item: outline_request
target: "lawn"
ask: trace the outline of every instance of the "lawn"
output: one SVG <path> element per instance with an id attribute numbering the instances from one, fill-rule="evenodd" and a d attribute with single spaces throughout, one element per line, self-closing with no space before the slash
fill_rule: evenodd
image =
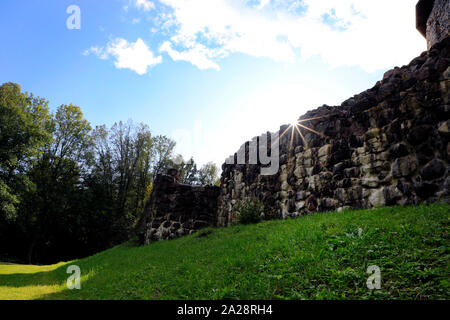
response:
<path id="1" fill-rule="evenodd" d="M 0 264 L 0 299 L 450 299 L 449 240 L 450 204 L 434 204 L 411 207 L 391 207 L 378 209 L 324 213 L 305 216 L 296 219 L 268 221 L 253 225 L 237 225 L 229 228 L 207 229 L 186 237 L 174 240 L 157 242 L 147 246 L 137 246 L 132 241 L 84 259 L 47 266 Z M 68 265 L 77 264 L 81 270 L 81 290 L 69 290 L 66 285 Z M 368 277 L 367 268 L 372 265 L 378 266 L 381 271 L 381 290 L 368 290 L 366 283 Z"/>

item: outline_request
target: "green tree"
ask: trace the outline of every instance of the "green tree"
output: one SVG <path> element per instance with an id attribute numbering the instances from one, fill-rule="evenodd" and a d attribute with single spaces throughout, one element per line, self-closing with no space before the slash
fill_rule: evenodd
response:
<path id="1" fill-rule="evenodd" d="M 205 185 L 215 185 L 218 178 L 218 171 L 219 171 L 216 165 L 212 162 L 207 162 L 199 171 L 199 180 L 200 184 Z"/>
<path id="2" fill-rule="evenodd" d="M 175 164 L 172 159 L 176 142 L 165 136 L 152 137 L 148 126 L 130 121 L 116 123 L 110 129 L 100 125 L 93 130 L 79 107 L 71 104 L 59 106 L 54 114 L 50 114 L 47 101 L 22 92 L 18 84 L 8 83 L 0 86 L 0 254 L 23 260 L 45 263 L 75 258 L 102 250 L 128 239 L 132 233 L 137 219 L 142 213 L 153 187 L 153 180 L 157 174 L 163 173 Z M 198 172 L 195 161 L 183 162 L 182 175 L 184 183 L 198 183 Z"/>
<path id="3" fill-rule="evenodd" d="M 69 213 L 73 211 L 77 204 L 75 198 L 81 187 L 83 175 L 88 172 L 92 156 L 93 147 L 90 132 L 91 128 L 89 122 L 84 119 L 80 108 L 71 104 L 69 105 L 61 105 L 52 119 L 50 128 L 53 139 L 45 145 L 37 162 L 30 170 L 29 177 L 35 186 L 26 192 L 26 200 L 22 207 L 22 212 L 19 222 L 25 234 L 29 236 L 29 247 L 26 260 L 31 263 L 36 245 L 40 241 L 50 246 L 55 244 L 50 241 L 56 230 L 63 229 L 67 232 L 74 225 Z"/>
<path id="4" fill-rule="evenodd" d="M 149 187 L 152 181 L 153 141 L 149 127 L 143 124 L 135 125 L 131 120 L 126 123 L 120 122 L 113 125 L 109 131 L 105 126 L 97 127 L 93 132 L 93 137 L 95 142 L 96 160 L 94 172 L 97 178 L 102 182 L 106 192 L 114 208 L 111 214 L 111 224 L 117 237 L 116 241 L 126 240 L 137 218 L 144 209 L 145 202 L 149 195 Z"/>
<path id="5" fill-rule="evenodd" d="M 176 160 L 177 165 L 175 166 L 178 170 L 178 179 L 180 183 L 185 184 L 198 184 L 198 171 L 197 166 L 193 158 L 191 156 L 191 160 L 186 161 L 181 157 L 183 156 L 178 156 Z"/>
<path id="6" fill-rule="evenodd" d="M 137 128 L 137 142 L 136 147 L 141 149 L 139 159 L 138 159 L 135 177 L 134 207 L 135 217 L 138 217 L 143 211 L 147 200 L 148 200 L 152 187 L 151 163 L 153 152 L 153 141 L 150 130 L 147 125 L 141 124 Z"/>
<path id="7" fill-rule="evenodd" d="M 21 195 L 21 191 L 30 187 L 30 182 L 27 176 L 28 170 L 38 158 L 42 146 L 50 140 L 50 115 L 47 101 L 27 93 L 22 93 L 19 85 L 14 83 L 5 83 L 0 88 L 0 198 L 1 202 L 0 209 L 0 214 L 4 215 L 7 219 L 14 219 L 17 215 L 17 208 L 20 202 Z"/>
<path id="8" fill-rule="evenodd" d="M 176 145 L 175 141 L 163 135 L 158 135 L 153 138 L 153 154 L 152 169 L 152 173 L 153 179 L 159 174 L 165 173 L 165 171 L 170 167 L 175 165 L 172 160 L 173 156 L 174 149 Z"/>
<path id="9" fill-rule="evenodd" d="M 87 169 L 91 163 L 92 159 L 93 145 L 92 135 L 90 135 L 91 129 L 90 123 L 84 118 L 80 107 L 71 104 L 60 106 L 51 122 L 52 126 L 53 139 L 52 143 L 47 145 L 46 151 L 49 155 L 49 159 L 51 159 L 56 170 L 57 170 L 59 165 L 58 161 L 65 159 L 69 159 L 78 164 L 83 169 Z"/>
<path id="10" fill-rule="evenodd" d="M 58 245 L 55 238 L 55 232 L 60 229 L 65 229 L 66 233 L 76 228 L 73 223 L 69 214 L 73 209 L 76 204 L 76 196 L 80 189 L 80 174 L 79 167 L 73 160 L 65 158 L 56 159 L 45 154 L 32 169 L 29 174 L 30 179 L 34 182 L 34 187 L 27 192 L 21 205 L 21 213 L 18 218 L 18 222 L 27 238 L 29 243 L 28 247 L 27 258 L 28 263 L 32 263 L 37 243 L 41 245 L 42 251 L 48 251 L 50 248 Z M 57 162 L 58 168 L 54 167 Z"/>

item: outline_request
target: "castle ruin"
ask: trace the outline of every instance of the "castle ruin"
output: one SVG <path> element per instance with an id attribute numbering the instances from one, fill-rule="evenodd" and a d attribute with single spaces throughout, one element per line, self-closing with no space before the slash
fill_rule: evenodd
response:
<path id="1" fill-rule="evenodd" d="M 141 220 L 139 231 L 141 242 L 146 244 L 161 239 L 169 239 L 191 233 L 206 226 L 227 226 L 239 221 L 235 208 L 245 201 L 262 204 L 263 208 L 262 216 L 270 212 L 271 218 L 287 218 L 323 211 L 364 208 L 394 205 L 414 205 L 439 201 L 450 202 L 450 103 L 450 71 L 449 0 L 420 0 L 417 5 L 417 29 L 426 37 L 428 50 L 405 66 L 387 71 L 382 79 L 373 87 L 345 101 L 339 106 L 323 106 L 307 113 L 299 118 L 302 127 L 282 125 L 278 133 L 279 171 L 272 175 L 261 175 L 261 158 L 250 159 L 252 141 L 242 145 L 244 162 L 222 164 L 221 187 L 209 186 L 200 187 L 180 185 L 174 180 L 175 175 L 161 175 L 156 179 L 154 189 Z M 267 152 L 271 152 L 273 142 L 268 139 Z M 257 137 L 251 141 L 265 140 Z"/>

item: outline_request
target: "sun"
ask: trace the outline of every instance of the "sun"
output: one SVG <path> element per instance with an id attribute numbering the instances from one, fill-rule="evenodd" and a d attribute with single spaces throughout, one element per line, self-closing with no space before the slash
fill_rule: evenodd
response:
<path id="1" fill-rule="evenodd" d="M 308 143 L 301 129 L 303 129 L 314 133 L 322 137 L 326 137 L 325 136 L 324 134 L 313 129 L 302 123 L 304 123 L 313 120 L 320 119 L 324 117 L 322 116 L 320 117 L 316 117 L 296 120 L 292 122 L 291 123 L 281 134 L 279 138 L 279 139 L 283 136 L 289 131 L 290 131 L 290 148 L 294 147 L 293 146 L 295 131 L 297 131 L 303 142 L 305 148 L 309 148 Z"/>

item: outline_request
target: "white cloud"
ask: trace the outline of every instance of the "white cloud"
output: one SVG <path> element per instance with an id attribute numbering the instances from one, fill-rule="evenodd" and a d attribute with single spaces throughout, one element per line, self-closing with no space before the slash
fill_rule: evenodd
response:
<path id="1" fill-rule="evenodd" d="M 318 55 L 332 67 L 345 66 L 359 66 L 368 72 L 406 63 L 425 48 L 425 42 L 415 29 L 414 14 L 415 0 L 339 0 L 268 1 L 222 0 L 159 0 L 167 7 L 172 8 L 170 14 L 162 13 L 157 17 L 164 21 L 164 15 L 171 18 L 172 33 L 169 44 L 164 43 L 164 50 L 175 60 L 188 60 L 201 69 L 209 68 L 218 69 L 217 61 L 222 57 L 237 52 L 252 56 L 269 58 L 279 62 L 291 63 Z M 173 51 L 172 46 L 176 46 L 181 50 Z"/>
<path id="2" fill-rule="evenodd" d="M 91 53 L 97 56 L 101 59 L 107 59 L 108 55 L 105 52 L 103 47 L 92 46 L 91 48 L 85 50 L 82 54 L 85 56 L 87 56 L 91 54 Z"/>
<path id="3" fill-rule="evenodd" d="M 260 0 L 258 5 L 256 7 L 257 9 L 261 9 L 268 5 L 270 2 L 270 0 Z"/>
<path id="4" fill-rule="evenodd" d="M 415 29 L 415 0 L 319 0 L 162 0 L 152 2 L 148 0 L 128 0 L 129 4 L 147 11 L 151 11 L 151 32 L 159 36 L 160 42 L 155 44 L 175 61 L 187 61 L 202 70 L 209 69 L 220 70 L 220 59 L 234 53 L 241 53 L 254 57 L 271 59 L 277 62 L 288 63 L 303 62 L 312 57 L 318 56 L 331 67 L 356 66 L 370 72 L 408 63 L 413 58 L 426 48 L 425 41 Z M 160 62 L 161 57 L 155 58 L 143 41 L 127 44 L 124 40 L 114 46 L 110 44 L 106 51 L 98 55 L 92 47 L 89 51 L 99 56 L 112 55 L 117 57 L 116 67 L 125 66 L 139 73 L 143 73 L 142 61 L 146 61 L 144 68 Z M 139 49 L 143 56 L 138 61 L 122 58 Z M 137 24 L 139 17 L 131 22 Z"/>
<path id="5" fill-rule="evenodd" d="M 214 62 L 208 58 L 218 56 L 216 52 L 207 48 L 201 44 L 195 44 L 195 46 L 189 49 L 182 52 L 173 49 L 170 42 L 166 41 L 161 45 L 160 50 L 162 52 L 167 52 L 170 57 L 175 61 L 185 61 L 189 62 L 201 70 L 210 69 L 216 69 L 218 72 L 221 68 Z"/>
<path id="6" fill-rule="evenodd" d="M 149 68 L 154 66 L 162 62 L 162 57 L 160 56 L 155 57 L 153 53 L 141 38 L 139 38 L 133 43 L 121 38 L 116 38 L 108 43 L 107 48 L 99 47 L 92 47 L 82 53 L 85 55 L 92 53 L 103 59 L 107 59 L 111 56 L 115 58 L 115 66 L 119 69 L 129 69 L 134 71 L 140 75 L 146 74 Z"/>
<path id="7" fill-rule="evenodd" d="M 154 3 L 148 0 L 136 0 L 135 3 L 136 7 L 144 10 L 145 11 L 150 11 L 151 9 L 155 9 L 155 7 Z"/>

